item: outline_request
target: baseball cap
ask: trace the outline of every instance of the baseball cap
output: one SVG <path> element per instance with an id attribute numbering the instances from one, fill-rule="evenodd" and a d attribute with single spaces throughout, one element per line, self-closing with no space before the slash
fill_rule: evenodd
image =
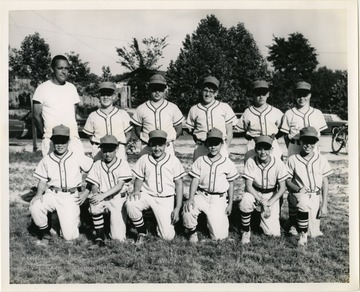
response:
<path id="1" fill-rule="evenodd" d="M 308 83 L 303 81 L 301 82 L 296 83 L 296 87 L 295 90 L 305 90 L 310 91 L 311 89 L 311 85 Z"/>
<path id="2" fill-rule="evenodd" d="M 221 140 L 222 142 L 223 138 L 223 134 L 220 130 L 216 128 L 214 128 L 210 129 L 207 133 L 207 137 L 205 141 L 206 142 L 208 142 L 210 140 Z"/>
<path id="3" fill-rule="evenodd" d="M 99 148 L 101 148 L 107 146 L 112 146 L 116 147 L 119 143 L 115 136 L 111 135 L 106 135 L 100 139 L 100 144 Z"/>
<path id="4" fill-rule="evenodd" d="M 153 131 L 149 132 L 149 137 L 148 144 L 150 145 L 156 141 L 160 141 L 164 143 L 167 141 L 167 133 L 165 131 L 161 130 L 151 130 Z"/>
<path id="5" fill-rule="evenodd" d="M 309 126 L 311 127 L 305 127 L 300 130 L 300 139 L 309 138 L 311 138 L 317 141 L 319 140 L 318 135 L 318 134 L 317 130 L 313 127 Z"/>
<path id="6" fill-rule="evenodd" d="M 161 84 L 166 86 L 166 79 L 160 74 L 156 74 L 152 76 L 151 76 L 149 80 L 149 84 Z"/>
<path id="7" fill-rule="evenodd" d="M 268 89 L 269 87 L 268 82 L 267 82 L 263 80 L 257 80 L 253 82 L 253 89 L 262 88 L 266 88 Z"/>
<path id="8" fill-rule="evenodd" d="M 203 81 L 203 86 L 208 83 L 212 84 L 216 86 L 216 88 L 219 88 L 219 80 L 213 76 L 208 76 L 204 78 Z"/>
<path id="9" fill-rule="evenodd" d="M 99 88 L 98 92 L 99 91 L 103 89 L 110 89 L 115 91 L 116 87 L 115 83 L 107 81 L 106 82 L 102 82 L 99 84 Z"/>
<path id="10" fill-rule="evenodd" d="M 271 137 L 267 136 L 261 136 L 254 138 L 255 144 L 255 145 L 266 144 L 272 146 L 273 140 Z"/>
<path id="11" fill-rule="evenodd" d="M 62 124 L 61 125 L 55 126 L 52 130 L 52 137 L 55 136 L 65 136 L 69 137 L 70 135 L 70 129 Z"/>

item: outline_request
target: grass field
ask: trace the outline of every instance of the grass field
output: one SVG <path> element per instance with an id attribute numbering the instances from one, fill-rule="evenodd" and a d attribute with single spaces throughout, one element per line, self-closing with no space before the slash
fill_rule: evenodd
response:
<path id="1" fill-rule="evenodd" d="M 349 283 L 349 223 L 348 160 L 330 161 L 335 173 L 330 176 L 329 216 L 321 222 L 324 236 L 316 239 L 310 239 L 307 248 L 297 248 L 297 238 L 283 235 L 279 238 L 273 238 L 260 234 L 254 234 L 250 245 L 242 247 L 238 231 L 239 215 L 236 202 L 230 220 L 230 240 L 218 242 L 204 241 L 194 245 L 188 243 L 179 224 L 177 227 L 178 235 L 173 242 L 165 242 L 152 234 L 144 245 L 139 246 L 129 243 L 123 243 L 107 240 L 107 247 L 91 251 L 87 249 L 91 244 L 89 233 L 84 231 L 79 238 L 69 243 L 58 237 L 47 247 L 41 247 L 34 244 L 38 237 L 32 232 L 30 215 L 27 204 L 33 195 L 32 189 L 37 185 L 37 180 L 31 176 L 41 157 L 40 153 L 21 152 L 9 154 L 10 214 L 10 284 L 101 283 Z M 232 159 L 236 164 L 240 173 L 242 173 L 243 156 L 239 155 L 231 155 Z M 237 179 L 235 186 L 237 200 L 244 187 L 242 179 Z M 178 155 L 187 170 L 192 160 L 190 155 Z M 200 239 L 207 239 L 205 224 L 200 217 Z M 281 222 L 285 225 L 287 216 L 287 203 L 284 199 Z M 136 160 L 137 156 L 133 155 L 129 157 L 130 165 Z M 148 220 L 149 227 L 153 229 L 153 222 Z M 185 182 L 188 187 L 189 178 Z"/>

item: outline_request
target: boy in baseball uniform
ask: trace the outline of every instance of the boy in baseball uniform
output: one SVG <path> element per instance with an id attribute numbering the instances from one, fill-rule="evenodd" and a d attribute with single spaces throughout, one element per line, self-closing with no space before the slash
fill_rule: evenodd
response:
<path id="1" fill-rule="evenodd" d="M 207 218 L 207 224 L 210 234 L 211 239 L 216 240 L 221 240 L 228 237 L 229 222 L 228 217 L 231 214 L 233 201 L 234 180 L 239 176 L 239 174 L 233 162 L 227 157 L 222 155 L 220 152 L 224 142 L 223 134 L 218 128 L 213 128 L 208 132 L 204 142 L 208 150 L 208 154 L 199 157 L 193 164 L 189 174 L 192 178 L 190 186 L 190 191 L 189 198 L 184 204 L 182 216 L 183 216 L 183 223 L 188 233 L 190 242 L 194 243 L 198 242 L 198 236 L 196 230 L 198 223 L 198 215 L 202 212 L 206 214 Z"/>
<path id="2" fill-rule="evenodd" d="M 216 100 L 219 88 L 219 80 L 212 76 L 208 76 L 203 79 L 202 86 L 202 101 L 199 103 L 191 107 L 187 117 L 186 124 L 197 146 L 193 155 L 193 162 L 199 157 L 203 155 L 207 155 L 209 152 L 208 147 L 204 144 L 208 131 L 213 128 L 219 129 L 223 134 L 224 143 L 222 143 L 223 147 L 221 149 L 222 156 L 228 156 L 228 149 L 231 144 L 233 136 L 233 124 L 236 120 L 235 114 L 231 107 L 226 103 Z"/>
<path id="3" fill-rule="evenodd" d="M 95 162 L 86 179 L 91 187 L 91 193 L 88 198 L 90 202 L 90 208 L 96 233 L 95 243 L 94 247 L 99 246 L 104 246 L 104 223 L 103 214 L 106 208 L 110 213 L 110 238 L 125 242 L 126 236 L 126 211 L 124 206 L 127 196 L 128 188 L 128 184 L 132 179 L 132 171 L 127 161 L 117 157 L 119 142 L 114 135 L 106 135 L 100 139 L 100 147 L 102 155 L 102 159 Z"/>
<path id="4" fill-rule="evenodd" d="M 79 205 L 83 203 L 87 195 L 86 191 L 80 193 L 82 184 L 82 172 L 88 172 L 91 168 L 93 163 L 92 159 L 86 156 L 75 153 L 68 149 L 70 133 L 70 129 L 62 124 L 53 128 L 51 139 L 54 146 L 54 151 L 43 158 L 38 165 L 33 176 L 39 179 L 36 194 L 30 203 L 30 212 L 33 220 L 42 233 L 42 239 L 41 243 L 47 244 L 51 239 L 50 229 L 48 225 L 48 212 L 57 211 L 62 235 L 65 240 L 71 240 L 79 237 L 80 211 Z"/>
<path id="5" fill-rule="evenodd" d="M 280 158 L 271 154 L 273 141 L 272 137 L 266 136 L 259 136 L 254 139 L 256 156 L 251 157 L 246 161 L 243 176 L 245 180 L 246 191 L 243 196 L 239 204 L 241 215 L 241 220 L 243 233 L 241 242 L 244 244 L 250 243 L 251 234 L 250 227 L 251 215 L 255 210 L 261 212 L 261 217 L 260 226 L 266 235 L 276 236 L 280 236 L 279 203 L 276 201 L 283 195 L 286 190 L 285 182 L 288 176 L 287 170 L 285 165 Z"/>
<path id="6" fill-rule="evenodd" d="M 288 148 L 287 158 L 294 154 L 298 154 L 303 150 L 300 140 L 300 129 L 311 126 L 315 128 L 318 134 L 318 139 L 320 136 L 320 132 L 326 129 L 327 125 L 324 117 L 321 111 L 310 106 L 311 92 L 311 85 L 306 82 L 298 82 L 295 88 L 296 106 L 285 112 L 280 130 L 286 134 L 285 141 Z M 289 233 L 293 235 L 297 235 L 296 227 L 296 206 L 292 205 L 291 194 L 288 195 L 289 212 Z M 315 150 L 319 152 L 318 145 Z"/>
<path id="7" fill-rule="evenodd" d="M 256 80 L 253 84 L 254 104 L 246 109 L 238 121 L 236 126 L 240 133 L 243 133 L 248 142 L 246 146 L 245 161 L 246 162 L 248 158 L 257 155 L 254 148 L 255 144 L 254 138 L 261 136 L 270 136 L 274 138 L 272 145 L 272 155 L 281 159 L 282 157 L 282 152 L 276 138 L 280 136 L 279 127 L 280 129 L 283 114 L 280 110 L 268 104 L 267 102 L 269 95 L 269 83 L 263 80 Z"/>
<path id="8" fill-rule="evenodd" d="M 326 158 L 317 151 L 315 151 L 316 144 L 319 140 L 317 130 L 313 127 L 306 127 L 300 130 L 300 140 L 302 151 L 298 154 L 293 155 L 288 158 L 287 164 L 289 177 L 286 182 L 288 188 L 291 193 L 291 200 L 293 205 L 296 206 L 297 216 L 297 227 L 300 235 L 298 243 L 301 246 L 306 245 L 308 236 L 315 237 L 323 235 L 320 229 L 320 218 L 326 217 L 328 210 L 328 176 L 333 172 Z"/>
<path id="9" fill-rule="evenodd" d="M 128 198 L 126 205 L 127 212 L 138 232 L 136 243 L 141 244 L 147 234 L 146 227 L 144 223 L 142 211 L 151 208 L 155 216 L 157 223 L 157 232 L 160 237 L 166 240 L 172 240 L 175 236 L 174 224 L 179 220 L 179 213 L 182 205 L 183 191 L 183 178 L 186 174 L 182 165 L 176 156 L 166 152 L 167 143 L 167 132 L 160 130 L 154 130 L 149 133 L 148 145 L 152 150 L 152 154 L 143 154 L 136 163 L 133 169 L 133 173 L 135 176 L 134 187 L 134 191 Z"/>
<path id="10" fill-rule="evenodd" d="M 142 142 L 142 148 L 140 155 L 152 153 L 152 147 L 148 145 L 149 137 L 149 133 L 153 130 L 162 130 L 167 133 L 168 141 L 166 149 L 166 153 L 175 154 L 173 143 L 181 134 L 182 128 L 182 123 L 184 117 L 177 105 L 164 99 L 167 86 L 165 78 L 161 74 L 156 74 L 151 77 L 149 81 L 150 100 L 138 106 L 134 114 L 131 119 L 136 134 Z"/>
<path id="11" fill-rule="evenodd" d="M 115 83 L 106 81 L 107 82 L 101 82 L 99 86 L 99 94 L 100 108 L 89 115 L 84 127 L 83 132 L 88 135 L 89 140 L 92 145 L 92 156 L 95 161 L 103 158 L 99 147 L 100 143 L 100 139 L 106 135 L 114 135 L 119 142 L 117 156 L 121 159 L 127 159 L 126 152 L 126 145 L 129 141 L 131 137 L 132 127 L 130 123 L 130 117 L 126 111 L 119 108 L 113 105 L 117 98 Z"/>

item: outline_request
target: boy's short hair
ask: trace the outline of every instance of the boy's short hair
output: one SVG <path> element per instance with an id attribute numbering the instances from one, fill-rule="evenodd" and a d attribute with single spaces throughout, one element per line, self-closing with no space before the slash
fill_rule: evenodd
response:
<path id="1" fill-rule="evenodd" d="M 57 55 L 55 56 L 54 56 L 51 62 L 51 68 L 54 68 L 56 66 L 57 62 L 57 61 L 62 60 L 67 61 L 69 63 L 68 59 L 63 55 Z"/>
<path id="2" fill-rule="evenodd" d="M 167 134 L 165 131 L 161 130 L 154 130 L 149 132 L 149 137 L 148 144 L 151 148 L 152 145 L 156 145 L 156 143 L 160 143 L 161 145 L 166 143 L 167 141 Z"/>

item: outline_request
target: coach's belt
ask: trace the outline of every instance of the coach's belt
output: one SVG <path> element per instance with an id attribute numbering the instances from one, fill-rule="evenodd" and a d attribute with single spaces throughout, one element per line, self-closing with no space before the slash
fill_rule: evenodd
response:
<path id="1" fill-rule="evenodd" d="M 205 195 L 219 195 L 217 196 L 221 197 L 226 193 L 224 192 L 210 192 L 202 188 L 198 187 L 197 191 L 198 191 L 204 194 Z"/>
<path id="2" fill-rule="evenodd" d="M 60 188 L 53 186 L 51 186 L 48 188 L 56 193 L 60 192 L 73 194 L 74 193 L 77 191 L 81 191 L 81 187 L 67 188 Z"/>
<path id="3" fill-rule="evenodd" d="M 175 194 L 171 195 L 163 196 L 158 196 L 150 194 L 147 195 L 149 195 L 156 198 L 167 198 L 175 196 L 173 195 Z"/>
<path id="4" fill-rule="evenodd" d="M 300 140 L 298 139 L 292 139 L 291 138 L 290 143 L 293 144 L 301 145 L 300 142 Z"/>
<path id="5" fill-rule="evenodd" d="M 276 187 L 269 189 L 264 189 L 259 187 L 255 185 L 253 185 L 253 188 L 257 191 L 261 193 L 271 193 L 277 191 L 277 188 Z"/>

